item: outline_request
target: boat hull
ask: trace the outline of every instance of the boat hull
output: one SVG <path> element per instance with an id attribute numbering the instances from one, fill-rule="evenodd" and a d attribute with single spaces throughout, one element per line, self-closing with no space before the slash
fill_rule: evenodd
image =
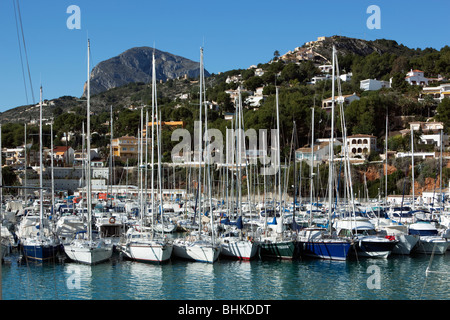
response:
<path id="1" fill-rule="evenodd" d="M 419 240 L 419 237 L 417 236 L 405 234 L 403 235 L 395 235 L 395 239 L 399 241 L 398 242 L 394 247 L 391 254 L 395 254 L 406 255 L 410 254 L 413 249 L 416 245 Z"/>
<path id="2" fill-rule="evenodd" d="M 64 251 L 67 256 L 71 260 L 79 263 L 92 265 L 97 264 L 110 259 L 113 251 L 112 247 L 102 247 L 84 246 L 64 245 Z"/>
<path id="3" fill-rule="evenodd" d="M 220 252 L 220 247 L 217 245 L 204 245 L 185 243 L 174 243 L 173 248 L 173 254 L 177 257 L 183 259 L 197 261 L 197 262 L 214 263 L 218 259 Z"/>
<path id="4" fill-rule="evenodd" d="M 352 246 L 351 242 L 347 241 L 331 240 L 320 240 L 298 241 L 297 246 L 300 255 L 303 256 L 322 259 L 329 260 L 345 261 L 348 257 L 350 249 Z"/>
<path id="5" fill-rule="evenodd" d="M 414 249 L 415 254 L 416 253 L 427 254 L 435 254 L 444 255 L 447 250 L 449 246 L 450 242 L 446 241 L 444 238 L 432 236 L 421 236 L 417 244 Z"/>
<path id="6" fill-rule="evenodd" d="M 295 242 L 291 240 L 286 241 L 276 241 L 278 242 L 264 241 L 259 243 L 259 254 L 261 258 L 276 259 L 287 260 L 291 260 L 294 258 L 295 250 Z"/>
<path id="7" fill-rule="evenodd" d="M 157 263 L 161 263 L 170 260 L 172 255 L 173 247 L 171 244 L 153 243 L 133 243 L 125 245 L 122 251 L 128 259 L 142 262 Z"/>
<path id="8" fill-rule="evenodd" d="M 221 245 L 221 255 L 226 258 L 232 259 L 245 260 L 249 260 L 253 259 L 256 255 L 258 250 L 258 246 L 255 242 L 248 240 L 235 240 L 223 239 Z"/>
<path id="9" fill-rule="evenodd" d="M 51 244 L 47 245 L 43 245 L 36 244 L 32 245 L 22 245 L 22 248 L 23 254 L 26 258 L 27 259 L 39 261 L 50 261 L 55 259 L 57 254 L 59 250 L 59 245 L 53 245 Z"/>
<path id="10" fill-rule="evenodd" d="M 363 238 L 356 242 L 356 253 L 358 257 L 381 258 L 387 258 L 391 253 L 394 247 L 399 241 L 375 237 L 376 238 L 369 237 L 367 238 Z"/>

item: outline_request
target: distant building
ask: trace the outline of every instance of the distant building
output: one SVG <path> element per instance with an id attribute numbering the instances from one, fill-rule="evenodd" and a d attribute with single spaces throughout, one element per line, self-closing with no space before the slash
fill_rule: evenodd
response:
<path id="1" fill-rule="evenodd" d="M 9 166 L 16 165 L 24 165 L 25 161 L 24 154 L 24 148 L 22 147 L 18 147 L 16 148 L 3 148 L 2 151 L 2 158 L 5 159 L 5 164 Z"/>
<path id="2" fill-rule="evenodd" d="M 328 65 L 321 65 L 318 67 L 322 73 L 330 73 L 332 71 L 333 67 L 334 66 L 330 65 L 326 64 Z"/>
<path id="3" fill-rule="evenodd" d="M 70 166 L 73 164 L 74 158 L 74 154 L 75 152 L 73 148 L 69 146 L 55 146 L 53 150 L 53 157 L 56 166 Z"/>
<path id="4" fill-rule="evenodd" d="M 329 159 L 330 139 L 325 139 L 321 140 L 318 140 L 315 142 L 314 149 L 312 156 L 313 156 L 313 161 L 326 161 Z M 305 146 L 296 150 L 295 155 L 297 161 L 311 161 L 311 146 Z M 333 146 L 338 146 L 342 145 L 341 141 L 334 139 Z"/>
<path id="5" fill-rule="evenodd" d="M 435 100 L 435 101 L 440 102 L 445 98 L 450 98 L 450 84 L 441 84 L 440 86 L 434 87 L 424 87 L 421 94 L 420 93 L 418 101 L 424 101 L 425 97 L 430 96 Z"/>
<path id="6" fill-rule="evenodd" d="M 339 101 L 341 101 L 346 105 L 347 105 L 356 100 L 360 100 L 360 98 L 355 94 L 357 93 L 354 93 L 350 95 L 339 96 L 335 97 L 335 107 Z M 330 98 L 322 100 L 322 108 L 326 110 L 327 111 L 331 111 L 332 103 L 332 99 L 330 96 Z"/>
<path id="7" fill-rule="evenodd" d="M 391 83 L 388 81 L 384 81 L 373 79 L 366 79 L 360 81 L 360 89 L 367 91 L 380 90 L 378 89 L 385 88 L 389 88 L 391 87 Z"/>
<path id="8" fill-rule="evenodd" d="M 358 156 L 365 157 L 369 155 L 372 151 L 376 151 L 377 149 L 376 143 L 377 139 L 375 136 L 371 135 L 359 134 L 354 135 L 347 137 L 348 150 L 351 157 Z"/>
<path id="9" fill-rule="evenodd" d="M 119 159 L 125 161 L 129 159 L 137 159 L 138 153 L 138 138 L 131 136 L 122 136 L 124 137 L 117 138 L 112 140 L 113 155 Z"/>
<path id="10" fill-rule="evenodd" d="M 424 72 L 419 70 L 411 70 L 411 71 L 407 73 L 407 75 L 405 79 L 409 84 L 414 85 L 422 85 L 420 86 L 428 85 L 429 81 L 429 79 L 424 77 Z"/>
<path id="11" fill-rule="evenodd" d="M 432 121 L 434 122 L 410 122 L 410 128 L 399 131 L 404 136 L 410 134 L 411 130 L 416 131 L 420 130 L 421 134 L 420 138 L 423 144 L 433 144 L 437 147 L 441 147 L 441 131 L 443 130 L 444 126 L 442 122 L 438 122 Z M 443 133 L 442 138 L 444 145 L 448 145 L 448 134 Z"/>
<path id="12" fill-rule="evenodd" d="M 345 74 L 339 76 L 339 77 L 341 80 L 342 81 L 346 82 L 350 82 L 352 78 L 352 72 Z"/>

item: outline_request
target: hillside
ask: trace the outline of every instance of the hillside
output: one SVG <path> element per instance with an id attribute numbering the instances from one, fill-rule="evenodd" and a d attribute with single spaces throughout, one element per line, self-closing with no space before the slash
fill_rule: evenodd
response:
<path id="1" fill-rule="evenodd" d="M 380 54 L 388 53 L 410 57 L 416 54 L 416 49 L 411 49 L 393 40 L 380 39 L 369 41 L 341 36 L 333 36 L 331 37 L 327 37 L 322 41 L 315 41 L 311 43 L 311 46 L 315 52 L 319 53 L 324 56 L 331 62 L 332 50 L 333 44 L 335 47 L 338 55 L 344 56 L 350 54 L 361 56 L 366 56 L 376 52 Z M 304 47 L 308 47 L 306 44 Z"/>

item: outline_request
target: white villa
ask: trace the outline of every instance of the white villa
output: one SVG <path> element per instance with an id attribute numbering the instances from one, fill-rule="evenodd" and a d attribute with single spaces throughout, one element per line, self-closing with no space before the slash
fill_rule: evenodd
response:
<path id="1" fill-rule="evenodd" d="M 410 133 L 412 128 L 413 131 L 421 130 L 422 132 L 420 138 L 423 144 L 433 144 L 437 147 L 441 147 L 441 132 L 445 125 L 441 122 L 417 122 L 410 122 L 410 128 L 401 130 L 400 133 L 404 136 Z M 448 134 L 442 133 L 442 138 L 444 145 L 448 145 Z"/>
<path id="2" fill-rule="evenodd" d="M 424 77 L 424 72 L 419 70 L 410 70 L 410 72 L 408 72 L 406 77 L 405 79 L 409 84 L 414 85 L 422 85 L 420 86 L 428 85 L 429 81 L 429 79 Z"/>
<path id="3" fill-rule="evenodd" d="M 367 91 L 371 91 L 378 90 L 382 88 L 390 88 L 391 86 L 391 82 L 389 81 L 384 81 L 373 79 L 366 79 L 360 81 L 360 89 Z"/>
<path id="4" fill-rule="evenodd" d="M 337 96 L 335 99 L 335 106 L 336 106 L 338 102 L 343 101 L 345 105 L 347 105 L 356 100 L 360 100 L 360 98 L 355 94 L 357 93 L 354 93 L 350 95 Z M 332 99 L 331 97 L 323 100 L 322 101 L 322 108 L 325 109 L 327 110 L 325 111 L 331 111 L 332 103 Z"/>
<path id="5" fill-rule="evenodd" d="M 430 96 L 436 101 L 440 102 L 445 98 L 450 98 L 450 84 L 442 84 L 442 85 L 435 87 L 424 87 L 421 94 L 420 95 L 418 100 L 420 101 L 424 101 L 425 96 Z"/>
<path id="6" fill-rule="evenodd" d="M 349 154 L 351 157 L 358 156 L 364 157 L 370 154 L 370 152 L 377 150 L 376 143 L 377 139 L 375 136 L 371 135 L 359 134 L 355 134 L 357 135 L 348 136 L 347 141 L 349 149 Z"/>

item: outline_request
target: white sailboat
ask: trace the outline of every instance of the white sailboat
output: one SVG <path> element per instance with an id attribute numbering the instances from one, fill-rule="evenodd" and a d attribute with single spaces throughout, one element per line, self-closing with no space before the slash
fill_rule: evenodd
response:
<path id="1" fill-rule="evenodd" d="M 242 162 L 241 145 L 243 141 L 242 118 L 242 106 L 241 93 L 239 88 L 239 98 L 236 121 L 238 122 L 237 127 L 237 146 L 236 159 L 237 179 L 236 179 L 239 196 L 237 198 L 238 219 L 236 223 L 237 232 L 226 232 L 219 238 L 222 255 L 228 258 L 243 260 L 250 260 L 255 257 L 258 249 L 258 245 L 252 238 L 243 236 L 243 228 L 242 217 L 243 205 L 241 195 L 241 187 L 240 183 L 242 180 Z M 235 145 L 233 138 L 233 146 Z"/>
<path id="2" fill-rule="evenodd" d="M 91 159 L 89 155 L 91 154 L 90 141 L 90 66 L 89 62 L 90 56 L 90 43 L 88 39 L 88 60 L 87 93 L 87 156 L 87 185 L 86 183 L 87 191 L 87 205 L 88 217 L 87 232 L 78 233 L 73 241 L 66 245 L 64 245 L 64 250 L 67 256 L 73 261 L 85 264 L 93 265 L 107 260 L 111 258 L 113 250 L 112 244 L 106 244 L 103 239 L 93 239 L 92 226 L 92 210 L 91 177 Z"/>
<path id="3" fill-rule="evenodd" d="M 143 192 L 140 192 L 141 197 L 140 206 L 140 227 L 132 228 L 128 229 L 126 235 L 125 242 L 121 244 L 120 249 L 125 256 L 130 259 L 143 262 L 152 262 L 161 263 L 167 261 L 172 257 L 173 245 L 164 235 L 164 227 L 161 234 L 156 234 L 154 228 L 148 227 L 144 227 L 144 218 L 146 203 L 144 200 Z M 151 183 L 152 193 L 151 191 L 152 216 L 154 213 L 154 153 L 154 128 L 156 124 L 160 123 L 159 116 L 155 124 L 155 111 L 158 116 L 157 98 L 156 95 L 156 82 L 155 57 L 153 52 L 152 90 L 152 134 Z M 161 163 L 160 132 L 158 128 L 157 132 L 158 142 L 158 163 L 159 181 L 161 185 L 161 178 L 160 174 L 161 168 Z M 160 207 L 161 221 L 163 221 L 162 198 L 161 190 L 159 190 L 160 198 Z M 146 141 L 148 141 L 148 113 L 147 111 L 146 124 Z M 143 187 L 142 182 L 142 166 L 140 166 L 140 173 L 141 191 Z M 147 142 L 145 148 L 146 155 L 148 151 Z M 152 223 L 155 223 L 156 219 L 152 219 Z"/>
<path id="4" fill-rule="evenodd" d="M 28 259 L 40 261 L 47 261 L 55 258 L 60 246 L 58 239 L 53 233 L 48 218 L 44 217 L 43 196 L 43 167 L 42 134 L 42 85 L 40 88 L 40 127 L 39 135 L 40 143 L 39 145 L 40 171 L 39 175 L 40 183 L 39 219 L 34 221 L 37 223 L 33 226 L 37 229 L 35 234 L 29 234 L 20 240 L 24 256 Z"/>
<path id="5" fill-rule="evenodd" d="M 210 220 L 211 224 L 211 236 L 203 235 L 200 227 L 196 235 L 192 234 L 184 238 L 178 238 L 174 240 L 173 245 L 174 245 L 173 250 L 174 255 L 180 258 L 202 262 L 213 263 L 218 259 L 220 252 L 220 246 L 215 240 L 213 223 L 214 225 L 214 216 L 212 213 L 212 206 L 210 205 L 211 216 Z M 203 48 L 200 48 L 200 55 L 200 116 L 199 153 L 199 168 L 198 191 L 198 201 L 197 212 L 200 226 L 202 225 L 201 218 L 201 206 L 202 202 L 201 199 L 202 189 L 201 184 L 202 160 L 203 156 L 202 147 L 202 140 L 203 136 L 201 127 L 202 125 L 203 92 L 202 94 L 204 78 L 203 57 Z M 210 184 L 208 189 L 209 191 L 211 186 Z M 211 195 L 209 195 L 210 201 L 211 199 Z"/>

